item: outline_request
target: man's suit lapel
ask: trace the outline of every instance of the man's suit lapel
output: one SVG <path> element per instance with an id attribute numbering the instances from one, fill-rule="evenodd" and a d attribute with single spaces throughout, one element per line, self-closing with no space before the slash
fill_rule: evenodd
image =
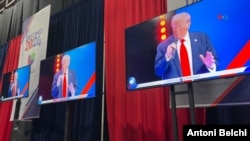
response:
<path id="1" fill-rule="evenodd" d="M 177 72 L 178 76 L 181 76 L 182 75 L 180 65 L 180 63 L 177 51 L 176 52 L 174 56 L 173 63 L 173 67 L 175 67 L 177 71 L 176 74 Z M 174 36 L 169 37 L 171 38 L 170 42 L 174 42 L 175 41 Z"/>
<path id="2" fill-rule="evenodd" d="M 179 57 L 177 54 L 177 52 L 174 57 L 174 58 L 173 62 L 176 68 L 177 72 L 179 76 L 183 76 L 182 75 L 180 64 Z"/>

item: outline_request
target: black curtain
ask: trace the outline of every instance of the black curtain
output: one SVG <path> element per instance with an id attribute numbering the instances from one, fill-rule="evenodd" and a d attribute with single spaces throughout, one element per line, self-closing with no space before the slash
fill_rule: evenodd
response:
<path id="1" fill-rule="evenodd" d="M 19 11 L 22 11 L 22 3 L 23 2 L 19 1 L 13 6 L 13 11 L 11 17 L 11 21 L 10 26 L 11 30 L 9 30 L 9 33 L 8 40 L 11 40 L 12 39 L 21 33 L 22 19 L 22 13 Z"/>
<path id="2" fill-rule="evenodd" d="M 22 11 L 19 12 L 22 13 L 22 22 L 23 22 L 28 18 L 32 16 L 34 14 L 40 10 L 39 8 L 38 10 L 38 0 L 21 0 L 23 6 Z"/>
<path id="3" fill-rule="evenodd" d="M 48 5 L 51 4 L 51 15 L 53 15 L 63 10 L 68 8 L 82 0 L 19 0 L 12 6 L 4 10 L 3 11 L 0 15 L 0 45 L 2 45 L 19 35 L 21 34 L 22 30 L 22 24 L 26 19 L 30 17 L 34 14 Z"/>
<path id="4" fill-rule="evenodd" d="M 0 16 L 0 45 L 4 44 L 17 36 L 21 34 L 22 30 L 22 24 L 27 18 L 31 16 L 36 12 L 38 11 L 38 2 L 33 0 L 20 0 L 15 3 L 15 5 L 3 11 L 3 12 Z"/>
<path id="5" fill-rule="evenodd" d="M 96 54 L 97 58 L 96 71 L 96 97 L 88 99 L 52 104 L 42 105 L 39 119 L 33 119 L 32 140 L 39 141 L 39 140 L 43 141 L 44 140 L 48 141 L 53 140 L 63 140 L 65 135 L 65 130 L 67 130 L 67 136 L 69 141 L 100 141 L 101 137 L 101 128 L 102 106 L 102 87 L 103 49 L 103 18 L 104 4 L 103 0 L 84 0 L 63 11 L 52 16 L 50 20 L 47 53 L 47 57 L 49 57 L 80 46 L 91 42 L 96 41 Z M 65 125 L 66 121 L 68 121 L 68 125 L 66 128 Z M 69 116 L 67 117 L 67 111 Z"/>
<path id="6" fill-rule="evenodd" d="M 207 108 L 207 124 L 245 124 L 249 125 L 250 123 L 250 115 L 249 113 L 250 109 L 250 105 L 230 105 L 226 106 L 222 106 L 214 107 Z"/>
<path id="7" fill-rule="evenodd" d="M 12 6 L 11 8 L 4 10 L 2 14 L 0 16 L 0 45 L 2 45 L 9 41 L 10 41 L 9 36 L 9 32 L 11 28 L 10 25 L 11 20 L 12 16 L 13 8 Z"/>
<path id="8" fill-rule="evenodd" d="M 45 7 L 49 4 L 51 4 L 51 15 L 53 15 L 59 12 L 63 9 L 66 9 L 70 7 L 70 6 L 75 4 L 79 2 L 81 0 L 38 0 L 39 2 L 39 9 L 41 9 Z"/>

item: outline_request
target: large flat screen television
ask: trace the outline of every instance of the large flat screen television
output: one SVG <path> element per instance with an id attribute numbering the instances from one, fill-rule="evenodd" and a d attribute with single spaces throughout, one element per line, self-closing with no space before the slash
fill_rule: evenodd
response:
<path id="1" fill-rule="evenodd" d="M 0 101 L 5 101 L 12 100 L 16 99 L 27 98 L 29 94 L 30 75 L 30 65 L 28 65 L 23 67 L 22 67 L 3 74 L 2 85 L 1 97 Z"/>
<path id="2" fill-rule="evenodd" d="M 248 74 L 250 71 L 249 67 L 250 63 L 249 59 L 250 57 L 250 27 L 248 24 L 250 21 L 249 9 L 250 5 L 250 1 L 246 0 L 203 0 L 175 10 L 132 26 L 125 29 L 126 78 L 126 86 L 127 90 L 135 90 L 143 88 L 189 83 L 191 82 L 205 80 L 221 78 L 226 78 L 234 76 Z M 180 52 L 178 49 L 178 45 L 180 48 L 181 40 L 172 36 L 174 29 L 178 29 L 183 28 L 186 23 L 176 24 L 180 17 L 172 21 L 172 16 L 185 12 L 191 16 L 191 21 L 189 25 L 189 34 L 184 37 L 191 40 L 187 42 L 187 46 L 191 47 L 188 52 L 191 51 L 192 60 L 191 67 L 191 74 L 184 76 L 178 68 L 180 68 Z M 204 57 L 207 54 L 212 54 L 211 58 L 213 59 L 215 67 L 211 67 L 217 69 L 214 71 L 209 70 L 210 67 L 204 66 L 203 62 L 200 57 L 201 53 Z M 177 48 L 177 50 L 171 49 L 175 53 L 171 59 L 166 53 L 168 45 L 173 43 Z M 197 71 L 202 69 L 207 71 Z M 198 66 L 199 64 L 203 65 L 202 67 Z M 196 34 L 191 33 L 196 32 Z"/>
<path id="3" fill-rule="evenodd" d="M 38 104 L 40 105 L 59 102 L 63 102 L 73 100 L 77 100 L 87 98 L 95 97 L 96 85 L 96 45 L 95 41 L 90 43 L 86 44 L 68 51 L 49 57 L 41 61 L 40 67 L 40 71 L 38 91 Z"/>

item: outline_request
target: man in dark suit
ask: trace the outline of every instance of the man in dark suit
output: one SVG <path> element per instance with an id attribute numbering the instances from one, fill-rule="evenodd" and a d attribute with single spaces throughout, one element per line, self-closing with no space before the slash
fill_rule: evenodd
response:
<path id="1" fill-rule="evenodd" d="M 169 36 L 166 40 L 162 41 L 157 47 L 157 52 L 155 60 L 155 74 L 163 79 L 175 78 L 185 76 L 181 67 L 181 63 L 180 59 L 181 57 L 180 53 L 181 41 L 184 40 L 184 46 L 186 46 L 188 57 L 189 62 L 188 66 L 190 67 L 190 72 L 187 76 L 203 73 L 210 72 L 215 72 L 218 67 L 218 59 L 214 48 L 208 37 L 205 33 L 197 32 L 188 32 L 191 22 L 191 17 L 188 13 L 184 12 L 173 16 L 171 22 L 171 26 L 173 31 L 173 35 Z"/>
<path id="2" fill-rule="evenodd" d="M 10 82 L 8 93 L 8 97 L 19 96 L 20 94 L 20 85 L 18 79 L 18 72 L 15 72 L 14 74 L 13 81 Z"/>
<path id="3" fill-rule="evenodd" d="M 61 70 L 58 71 L 54 76 L 53 82 L 52 84 L 52 88 L 51 93 L 52 91 L 52 97 L 55 98 L 64 98 L 72 96 L 76 96 L 75 95 L 77 91 L 78 85 L 77 87 L 77 82 L 76 75 L 74 71 L 69 69 L 70 61 L 70 56 L 68 55 L 64 55 L 61 62 L 62 66 Z"/>

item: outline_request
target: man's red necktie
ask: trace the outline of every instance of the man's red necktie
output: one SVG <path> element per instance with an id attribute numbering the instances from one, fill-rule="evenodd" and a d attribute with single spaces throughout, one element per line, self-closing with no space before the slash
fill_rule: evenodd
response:
<path id="1" fill-rule="evenodd" d="M 64 73 L 63 78 L 63 88 L 62 86 L 63 90 L 62 93 L 63 91 L 63 97 L 67 97 L 67 86 L 66 73 Z"/>
<path id="2" fill-rule="evenodd" d="M 180 55 L 180 60 L 182 72 L 183 77 L 184 76 L 190 76 L 191 74 L 190 66 L 189 61 L 187 50 L 184 44 L 184 41 L 186 40 L 182 39 L 181 40 Z"/>

